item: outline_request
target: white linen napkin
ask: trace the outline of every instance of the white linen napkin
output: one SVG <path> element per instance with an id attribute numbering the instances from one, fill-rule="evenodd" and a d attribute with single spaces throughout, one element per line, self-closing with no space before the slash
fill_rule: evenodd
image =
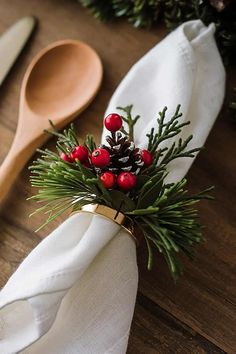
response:
<path id="1" fill-rule="evenodd" d="M 0 354 L 7 354 L 20 352 L 34 354 L 48 353 L 53 354 L 102 354 L 107 353 L 122 354 L 126 351 L 137 291 L 138 273 L 136 258 L 136 247 L 132 238 L 119 226 L 102 216 L 83 213 L 79 213 L 72 216 L 60 226 L 34 249 L 14 273 L 0 293 Z M 191 120 L 191 125 L 184 130 L 183 136 L 193 133 L 195 137 L 191 143 L 193 147 L 203 145 L 223 102 L 225 79 L 225 72 L 214 39 L 214 26 L 205 27 L 200 20 L 185 22 L 150 51 L 132 67 L 115 92 L 107 109 L 107 114 L 116 111 L 116 106 L 134 105 L 134 112 L 142 116 L 137 125 L 135 139 L 136 145 L 145 146 L 145 134 L 156 122 L 157 113 L 167 104 L 168 108 L 167 120 L 179 102 L 182 106 L 183 120 Z M 183 177 L 191 166 L 192 159 L 177 159 L 172 165 L 170 179 L 174 181 Z"/>

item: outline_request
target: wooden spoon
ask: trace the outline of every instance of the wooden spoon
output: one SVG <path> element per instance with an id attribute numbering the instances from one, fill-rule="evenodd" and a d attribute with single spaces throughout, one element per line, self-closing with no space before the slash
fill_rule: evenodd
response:
<path id="1" fill-rule="evenodd" d="M 44 133 L 44 129 L 50 129 L 49 119 L 52 120 L 55 126 L 60 129 L 86 108 L 95 96 L 99 88 L 102 77 L 102 67 L 101 62 L 97 54 L 87 45 L 79 41 L 73 40 L 64 40 L 52 44 L 43 50 L 33 59 L 26 72 L 23 81 L 21 89 L 20 100 L 19 119 L 15 137 L 9 152 L 3 163 L 0 167 L 0 203 L 2 202 L 19 173 L 29 158 L 34 154 L 35 150 L 45 142 L 49 138 L 48 134 Z"/>

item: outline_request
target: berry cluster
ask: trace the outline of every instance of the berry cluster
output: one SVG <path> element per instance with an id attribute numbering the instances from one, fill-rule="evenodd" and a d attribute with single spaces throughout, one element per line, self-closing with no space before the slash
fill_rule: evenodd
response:
<path id="1" fill-rule="evenodd" d="M 61 153 L 60 157 L 66 162 L 71 163 L 78 161 L 85 166 L 93 170 L 99 177 L 105 188 L 110 189 L 114 188 L 116 186 L 125 193 L 133 189 L 138 181 L 136 176 L 142 168 L 146 168 L 152 164 L 153 160 L 152 154 L 148 150 L 135 148 L 133 142 L 127 141 L 127 137 L 123 139 L 123 144 L 130 149 L 132 143 L 132 151 L 135 151 L 136 163 L 141 167 L 132 172 L 132 167 L 124 167 L 120 171 L 118 166 L 113 166 L 112 160 L 114 157 L 110 148 L 106 146 L 102 146 L 94 150 L 90 156 L 87 147 L 80 145 L 75 147 L 69 154 Z M 116 134 L 121 128 L 123 123 L 120 114 L 112 113 L 107 116 L 104 120 L 105 127 L 111 132 L 113 140 L 116 138 Z M 120 163 L 126 162 L 130 158 L 126 156 L 119 158 Z M 121 139 L 122 135 L 119 131 L 117 134 L 118 139 Z M 107 141 L 111 140 L 111 137 L 107 137 Z"/>

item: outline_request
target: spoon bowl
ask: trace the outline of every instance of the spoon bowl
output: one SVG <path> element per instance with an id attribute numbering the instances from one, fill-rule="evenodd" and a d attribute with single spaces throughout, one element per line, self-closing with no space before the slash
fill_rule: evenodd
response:
<path id="1" fill-rule="evenodd" d="M 100 86 L 102 78 L 102 67 L 101 62 L 96 52 L 87 45 L 79 41 L 73 40 L 63 40 L 52 44 L 43 50 L 33 59 L 26 72 L 22 84 L 20 96 L 20 104 L 18 124 L 14 140 L 8 154 L 0 168 L 0 203 L 3 201 L 13 183 L 21 170 L 27 161 L 34 153 L 36 149 L 44 143 L 50 137 L 43 131 L 50 128 L 49 119 L 52 120 L 55 126 L 60 129 L 67 124 L 76 116 L 86 108 L 95 96 Z"/>

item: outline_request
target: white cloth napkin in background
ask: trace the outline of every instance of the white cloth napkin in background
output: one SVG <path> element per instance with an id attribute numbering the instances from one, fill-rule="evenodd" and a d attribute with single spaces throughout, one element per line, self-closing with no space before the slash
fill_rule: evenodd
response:
<path id="1" fill-rule="evenodd" d="M 134 103 L 133 114 L 142 115 L 135 127 L 136 132 L 135 139 L 136 144 L 143 147 L 147 141 L 146 134 L 151 128 L 156 126 L 158 114 L 164 107 L 168 107 L 166 116 L 167 120 L 173 115 L 178 104 L 181 104 L 181 111 L 183 115 L 180 121 L 191 121 L 191 124 L 183 129 L 183 138 L 193 134 L 194 136 L 188 147 L 191 148 L 203 146 L 222 105 L 225 87 L 225 73 L 221 58 L 218 52 L 214 38 L 215 26 L 212 24 L 206 28 L 200 20 L 195 20 L 184 23 L 151 50 L 134 65 L 122 81 L 113 95 L 106 112 L 108 114 L 115 110 L 117 106 L 126 106 Z M 182 178 L 187 172 L 194 160 L 186 158 L 173 161 L 171 166 L 169 180 L 176 181 Z M 108 132 L 104 130 L 103 139 Z M 169 146 L 172 141 L 168 141 Z"/>
<path id="2" fill-rule="evenodd" d="M 45 354 L 122 354 L 126 351 L 137 291 L 138 273 L 136 258 L 136 247 L 134 241 L 122 228 L 102 216 L 80 213 L 72 216 L 39 244 L 23 262 L 1 291 L 0 296 L 0 354 L 20 353 Z M 134 112 L 142 116 L 136 127 L 135 141 L 137 145 L 145 146 L 146 139 L 145 134 L 156 122 L 157 114 L 165 105 L 169 107 L 167 118 L 173 113 L 178 103 L 182 104 L 183 120 L 191 120 L 191 125 L 184 130 L 183 136 L 193 134 L 192 147 L 203 145 L 223 102 L 225 78 L 224 69 L 214 39 L 214 26 L 205 27 L 200 20 L 186 22 L 169 35 L 135 64 L 116 90 L 107 109 L 107 114 L 116 111 L 116 106 L 124 106 L 134 103 Z M 174 181 L 183 177 L 191 166 L 192 159 L 178 159 L 171 167 L 170 179 Z"/>

